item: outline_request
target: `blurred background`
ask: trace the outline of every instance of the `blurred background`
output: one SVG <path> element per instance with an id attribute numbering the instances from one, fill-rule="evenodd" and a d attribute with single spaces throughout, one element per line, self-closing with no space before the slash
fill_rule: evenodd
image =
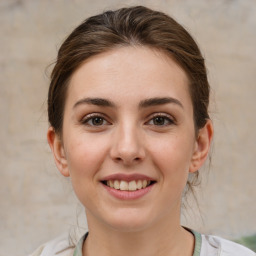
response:
<path id="1" fill-rule="evenodd" d="M 39 245 L 66 231 L 71 231 L 78 227 L 78 232 L 85 233 L 86 223 L 82 209 L 73 194 L 69 180 L 62 177 L 55 167 L 46 139 L 46 131 L 48 126 L 46 114 L 46 102 L 50 71 L 60 45 L 71 30 L 89 16 L 110 9 L 133 5 L 144 5 L 166 12 L 187 28 L 197 41 L 206 59 L 212 91 L 212 102 L 210 111 L 215 127 L 215 134 L 210 163 L 201 170 L 203 178 L 197 194 L 199 209 L 194 201 L 189 198 L 182 219 L 182 224 L 202 232 L 219 235 L 231 239 L 238 239 L 245 236 L 250 236 L 256 233 L 256 134 L 255 129 L 256 123 L 256 0 L 161 0 L 157 1 L 85 0 L 0 0 L 0 126 L 0 174 L 0 256 L 11 255 L 21 256 L 30 253 Z"/>

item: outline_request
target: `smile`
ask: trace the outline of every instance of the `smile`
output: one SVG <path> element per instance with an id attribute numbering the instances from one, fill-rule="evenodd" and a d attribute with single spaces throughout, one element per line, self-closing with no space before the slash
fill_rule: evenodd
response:
<path id="1" fill-rule="evenodd" d="M 128 182 L 129 181 L 121 180 L 107 180 L 101 182 L 103 183 L 103 184 L 111 188 L 113 188 L 117 190 L 126 191 L 134 191 L 144 189 L 149 186 L 155 183 L 155 181 L 145 180 L 132 180 Z"/>
<path id="2" fill-rule="evenodd" d="M 109 194 L 114 197 L 118 199 L 125 200 L 135 200 L 141 198 L 150 193 L 157 181 L 152 177 L 137 173 L 130 174 L 118 173 L 114 173 L 116 174 L 109 175 L 105 177 L 100 180 L 101 183 Z"/>

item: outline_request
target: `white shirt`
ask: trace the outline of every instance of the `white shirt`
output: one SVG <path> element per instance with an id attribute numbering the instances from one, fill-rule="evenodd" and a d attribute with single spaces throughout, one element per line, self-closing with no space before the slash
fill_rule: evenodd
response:
<path id="1" fill-rule="evenodd" d="M 254 256 L 256 255 L 254 252 L 247 248 L 243 246 L 225 239 L 215 236 L 205 235 L 201 235 L 202 239 L 201 250 L 200 256 Z"/>
<path id="2" fill-rule="evenodd" d="M 216 236 L 206 235 L 200 234 L 194 231 L 190 231 L 195 235 L 195 248 L 193 256 L 256 256 L 256 253 L 247 248 L 243 246 L 225 239 Z M 82 256 L 82 247 L 83 243 L 87 236 L 86 233 L 79 241 L 75 247 L 75 245 L 71 245 L 69 239 L 69 235 L 63 235 L 41 246 L 33 253 L 28 256 Z"/>

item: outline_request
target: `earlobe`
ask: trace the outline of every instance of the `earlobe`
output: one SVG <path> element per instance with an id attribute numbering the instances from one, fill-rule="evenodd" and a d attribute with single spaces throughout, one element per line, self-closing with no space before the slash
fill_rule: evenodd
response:
<path id="1" fill-rule="evenodd" d="M 189 172 L 195 172 L 200 169 L 203 164 L 207 158 L 210 148 L 212 139 L 213 137 L 213 128 L 212 121 L 208 119 L 204 127 L 199 130 L 197 139 L 195 143 L 195 147 L 193 155 L 191 161 Z"/>
<path id="2" fill-rule="evenodd" d="M 47 134 L 47 137 L 48 143 L 52 151 L 54 157 L 55 163 L 58 169 L 62 175 L 66 177 L 70 176 L 67 163 L 65 152 L 59 135 L 57 134 L 56 133 L 53 127 L 49 127 Z"/>

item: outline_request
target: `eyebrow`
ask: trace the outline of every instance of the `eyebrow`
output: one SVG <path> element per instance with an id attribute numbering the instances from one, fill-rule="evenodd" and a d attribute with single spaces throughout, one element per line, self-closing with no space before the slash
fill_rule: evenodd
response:
<path id="1" fill-rule="evenodd" d="M 85 104 L 100 106 L 109 107 L 115 107 L 115 104 L 112 102 L 106 99 L 100 98 L 84 98 L 76 102 L 74 106 L 72 107 L 74 108 L 80 105 Z"/>
<path id="2" fill-rule="evenodd" d="M 139 105 L 140 108 L 144 108 L 154 106 L 167 104 L 169 103 L 176 104 L 181 107 L 183 108 L 183 107 L 182 103 L 178 100 L 174 98 L 170 97 L 155 97 L 157 98 L 152 98 L 141 101 Z"/>
<path id="3" fill-rule="evenodd" d="M 174 98 L 170 97 L 154 97 L 156 98 L 152 98 L 146 99 L 144 100 L 139 103 L 139 108 L 145 108 L 153 106 L 168 104 L 170 103 L 175 104 L 183 108 L 183 107 L 182 103 L 178 100 Z M 86 104 L 99 106 L 108 107 L 113 107 L 117 106 L 111 101 L 103 98 L 84 98 L 78 101 L 77 101 L 73 107 L 74 108 L 75 108 L 80 105 Z"/>

